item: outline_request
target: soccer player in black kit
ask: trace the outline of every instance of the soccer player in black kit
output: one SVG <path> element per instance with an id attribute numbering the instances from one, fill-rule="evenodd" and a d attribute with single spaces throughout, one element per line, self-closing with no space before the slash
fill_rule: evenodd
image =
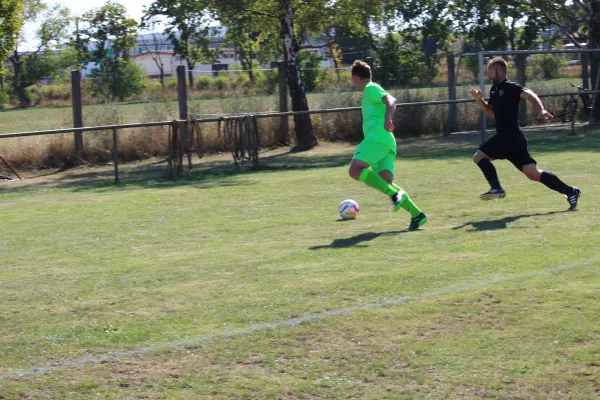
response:
<path id="1" fill-rule="evenodd" d="M 532 105 L 534 114 L 537 118 L 546 120 L 554 117 L 544 107 L 538 96 L 531 90 L 507 79 L 507 63 L 502 57 L 496 57 L 489 61 L 487 70 L 488 78 L 493 81 L 489 101 L 485 101 L 480 90 L 471 89 L 471 94 L 487 117 L 495 120 L 497 133 L 485 142 L 477 151 L 473 157 L 473 161 L 478 165 L 492 189 L 480 196 L 481 200 L 488 200 L 496 198 L 504 198 L 506 194 L 500 185 L 496 170 L 491 161 L 495 159 L 506 159 L 533 181 L 539 181 L 549 188 L 566 196 L 569 203 L 569 210 L 576 210 L 581 191 L 579 188 L 565 184 L 553 173 L 539 169 L 528 151 L 526 138 L 521 129 L 518 116 L 520 100 L 526 98 Z"/>

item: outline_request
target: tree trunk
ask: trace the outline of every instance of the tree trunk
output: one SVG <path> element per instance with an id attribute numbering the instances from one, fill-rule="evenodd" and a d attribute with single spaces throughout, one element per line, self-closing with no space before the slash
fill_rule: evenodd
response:
<path id="1" fill-rule="evenodd" d="M 188 74 L 189 88 L 192 89 L 194 88 L 194 78 L 193 73 L 192 71 L 195 65 L 196 64 L 191 64 L 189 58 L 187 61 L 186 59 L 188 66 Z"/>
<path id="2" fill-rule="evenodd" d="M 279 0 L 281 29 L 281 36 L 284 52 L 284 60 L 287 78 L 292 104 L 292 111 L 309 111 L 304 85 L 302 80 L 298 63 L 298 57 L 299 47 L 294 33 L 293 20 L 293 12 L 291 0 Z M 316 146 L 318 142 L 309 114 L 303 114 L 301 115 L 294 115 L 294 119 L 296 139 L 296 145 L 292 150 L 299 151 L 308 150 Z"/>
<path id="3" fill-rule="evenodd" d="M 581 56 L 582 77 L 583 87 L 584 89 L 588 89 L 590 88 L 589 81 L 590 81 L 589 76 L 589 58 L 587 53 L 582 53 Z"/>
<path id="4" fill-rule="evenodd" d="M 252 57 L 251 51 L 247 51 L 244 47 L 243 43 L 241 43 L 238 48 L 239 53 L 240 57 L 240 62 L 242 67 L 248 74 L 249 79 L 252 84 L 254 83 L 253 69 L 252 60 L 251 55 Z"/>
<path id="5" fill-rule="evenodd" d="M 13 91 L 17 97 L 19 102 L 20 107 L 27 107 L 29 104 L 25 91 L 25 84 L 22 80 L 21 71 L 21 58 L 16 50 L 10 59 L 13 69 Z"/>
<path id="6" fill-rule="evenodd" d="M 164 64 L 160 55 L 156 55 L 158 56 L 152 56 L 153 59 L 156 65 L 159 70 L 159 78 L 161 86 L 161 87 L 164 91 L 165 86 L 164 83 Z"/>
<path id="7" fill-rule="evenodd" d="M 456 100 L 456 92 L 455 79 L 456 81 L 454 53 L 448 53 L 447 56 L 448 86 L 448 100 Z M 445 135 L 448 135 L 456 130 L 457 112 L 457 103 L 449 103 L 449 112 L 447 120 L 447 125 Z"/>

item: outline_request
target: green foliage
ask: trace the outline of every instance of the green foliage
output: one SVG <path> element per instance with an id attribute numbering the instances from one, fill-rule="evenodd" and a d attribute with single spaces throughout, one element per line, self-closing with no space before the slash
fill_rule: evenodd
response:
<path id="1" fill-rule="evenodd" d="M 18 35 L 24 23 L 22 11 L 23 1 L 21 0 L 0 0 L 0 75 L 3 75 L 5 71 L 4 61 L 7 60 L 14 49 L 18 39 Z"/>
<path id="2" fill-rule="evenodd" d="M 317 79 L 319 75 L 320 68 L 323 57 L 319 56 L 317 53 L 309 51 L 301 51 L 299 54 L 299 63 L 301 70 L 301 74 L 304 85 L 306 90 L 310 91 L 316 89 Z"/>
<path id="3" fill-rule="evenodd" d="M 37 106 L 41 104 L 42 99 L 42 95 L 40 90 L 40 86 L 28 86 L 25 92 L 26 100 L 27 98 L 27 103 L 31 106 Z"/>
<path id="4" fill-rule="evenodd" d="M 12 54 L 9 59 L 12 72 L 9 77 L 13 92 L 18 99 L 21 106 L 28 106 L 32 97 L 26 90 L 29 86 L 34 85 L 44 78 L 51 78 L 72 63 L 68 56 L 62 57 L 60 50 L 67 41 L 70 19 L 69 10 L 65 7 L 58 5 L 50 7 L 38 0 L 26 1 L 22 10 L 22 19 L 28 24 L 34 24 L 38 26 L 35 32 L 35 37 L 39 43 L 35 50 L 27 54 L 17 52 L 19 43 L 16 44 Z M 26 35 L 21 35 L 19 40 L 23 40 Z"/>
<path id="5" fill-rule="evenodd" d="M 477 55 L 471 56 L 466 56 L 463 62 L 464 62 L 466 67 L 475 77 L 479 77 L 479 61 Z M 465 40 L 461 49 L 461 53 L 474 53 L 482 50 L 482 48 L 477 44 L 469 40 Z"/>
<path id="6" fill-rule="evenodd" d="M 95 96 L 103 97 L 106 101 L 121 100 L 141 92 L 144 88 L 147 74 L 143 68 L 128 61 L 131 49 L 135 46 L 137 35 L 137 25 L 136 21 L 126 16 L 126 9 L 123 5 L 110 1 L 100 8 L 91 10 L 83 15 L 82 20 L 88 26 L 81 31 L 83 43 L 88 44 L 93 41 L 95 45 L 95 49 L 86 62 L 96 62 L 99 66 L 92 71 L 91 75 L 93 79 L 93 92 Z"/>
<path id="7" fill-rule="evenodd" d="M 378 60 L 379 66 L 375 68 L 374 75 L 374 79 L 385 86 L 395 85 L 398 86 L 404 86 L 418 79 L 421 71 L 420 66 L 423 56 L 419 50 L 413 50 L 403 46 L 399 35 L 390 33 L 382 40 L 378 53 Z"/>
<path id="8" fill-rule="evenodd" d="M 534 74 L 538 78 L 547 80 L 557 78 L 560 74 L 560 69 L 567 66 L 567 62 L 564 56 L 552 54 L 537 54 L 532 57 L 531 64 L 533 68 Z"/>
<path id="9" fill-rule="evenodd" d="M 214 88 L 218 90 L 224 90 L 228 88 L 229 86 L 229 75 L 227 72 L 223 71 L 224 72 L 220 72 L 213 82 Z"/>
<path id="10" fill-rule="evenodd" d="M 278 85 L 278 73 L 275 69 L 274 71 L 254 71 L 254 86 L 260 89 L 265 90 L 268 94 L 272 94 L 275 90 Z"/>
<path id="11" fill-rule="evenodd" d="M 213 63 L 218 57 L 218 50 L 208 48 L 211 43 L 209 37 L 214 33 L 213 29 L 208 25 L 211 20 L 211 16 L 208 9 L 211 3 L 207 0 L 186 0 L 174 2 L 169 0 L 156 0 L 145 10 L 145 14 L 142 20 L 142 27 L 152 27 L 160 17 L 167 17 L 163 22 L 165 28 L 164 32 L 173 45 L 175 54 L 185 60 L 189 69 L 193 69 L 197 63 Z"/>
<path id="12" fill-rule="evenodd" d="M 7 105 L 10 103 L 10 98 L 9 94 L 3 91 L 0 91 L 0 109 L 2 109 Z"/>
<path id="13" fill-rule="evenodd" d="M 132 62 L 119 61 L 118 70 L 104 71 L 98 69 L 94 70 L 91 75 L 92 79 L 92 88 L 94 96 L 101 97 L 106 101 L 123 100 L 128 97 L 136 95 L 143 91 L 147 82 L 147 73 L 144 68 Z"/>
<path id="14" fill-rule="evenodd" d="M 210 76 L 202 75 L 201 75 L 195 78 L 195 88 L 199 90 L 204 90 L 209 89 L 213 80 Z"/>
<path id="15" fill-rule="evenodd" d="M 234 89 L 237 88 L 242 88 L 246 89 L 252 86 L 252 84 L 248 75 L 249 74 L 243 73 L 237 73 L 231 76 L 230 77 L 230 88 Z"/>

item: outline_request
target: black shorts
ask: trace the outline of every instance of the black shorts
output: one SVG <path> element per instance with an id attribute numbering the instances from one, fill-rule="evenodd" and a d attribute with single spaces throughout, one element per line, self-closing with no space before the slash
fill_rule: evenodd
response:
<path id="1" fill-rule="evenodd" d="M 521 134 L 522 135 L 505 137 L 503 136 L 495 135 L 488 139 L 479 149 L 489 157 L 493 159 L 506 159 L 512 163 L 519 171 L 522 171 L 524 165 L 533 164 L 537 164 L 536 160 L 529 154 L 527 146 L 527 138 Z"/>

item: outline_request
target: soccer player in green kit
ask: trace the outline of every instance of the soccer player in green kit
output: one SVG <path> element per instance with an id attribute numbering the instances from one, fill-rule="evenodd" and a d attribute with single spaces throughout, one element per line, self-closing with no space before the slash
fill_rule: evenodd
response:
<path id="1" fill-rule="evenodd" d="M 390 197 L 394 205 L 394 212 L 402 208 L 411 213 L 411 220 L 408 230 L 415 230 L 428 221 L 427 217 L 413 202 L 405 191 L 393 182 L 394 176 L 394 163 L 396 155 L 396 141 L 393 133 L 394 127 L 392 117 L 396 109 L 396 99 L 388 93 L 379 85 L 373 82 L 370 67 L 367 63 L 357 60 L 353 64 L 351 69 L 352 81 L 356 89 L 364 93 L 361 105 L 362 110 L 364 139 L 359 145 L 352 159 L 349 170 L 349 175 L 354 179 L 364 183 Z"/>

